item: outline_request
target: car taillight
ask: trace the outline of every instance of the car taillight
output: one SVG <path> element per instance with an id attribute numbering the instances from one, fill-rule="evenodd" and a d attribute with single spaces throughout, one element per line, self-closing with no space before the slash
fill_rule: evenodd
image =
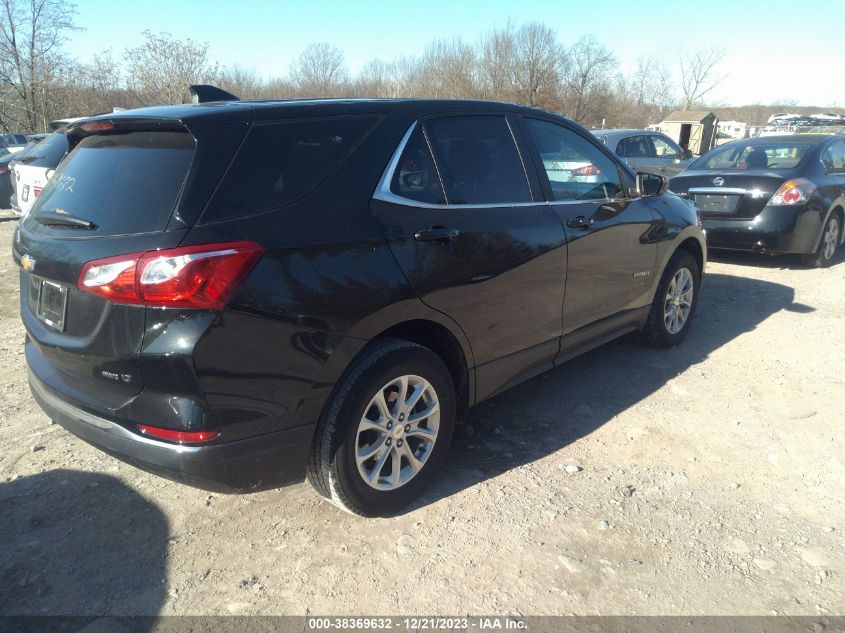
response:
<path id="1" fill-rule="evenodd" d="M 38 197 L 41 193 L 43 188 L 39 186 L 33 186 L 33 191 L 34 197 Z"/>
<path id="2" fill-rule="evenodd" d="M 584 167 L 572 170 L 571 173 L 574 176 L 593 176 L 598 175 L 601 173 L 600 169 L 596 166 L 591 164 Z"/>
<path id="3" fill-rule="evenodd" d="M 806 202 L 812 195 L 815 191 L 816 187 L 811 181 L 801 178 L 785 181 L 770 200 L 768 204 L 773 205 L 793 205 Z"/>
<path id="4" fill-rule="evenodd" d="M 216 310 L 222 309 L 230 297 L 263 254 L 263 247 L 252 242 L 233 242 L 227 243 L 185 247 L 111 257 L 86 263 L 83 267 L 77 284 L 79 289 L 117 303 L 162 307 L 174 307 Z"/>
<path id="5" fill-rule="evenodd" d="M 138 427 L 142 434 L 161 439 L 184 443 L 200 443 L 210 441 L 219 437 L 220 432 L 215 430 L 193 431 L 179 431 L 139 424 Z"/>

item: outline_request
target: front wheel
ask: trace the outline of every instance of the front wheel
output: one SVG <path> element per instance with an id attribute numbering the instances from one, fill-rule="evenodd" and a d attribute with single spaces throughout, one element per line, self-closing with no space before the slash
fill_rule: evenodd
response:
<path id="1" fill-rule="evenodd" d="M 819 246 L 816 252 L 810 255 L 805 256 L 804 260 L 807 265 L 815 267 L 825 267 L 830 266 L 836 255 L 840 241 L 840 232 L 841 230 L 839 218 L 834 212 L 828 220 L 823 230 Z"/>
<path id="2" fill-rule="evenodd" d="M 439 357 L 427 348 L 404 341 L 386 339 L 375 343 L 358 359 L 341 380 L 316 432 L 308 472 L 309 481 L 321 495 L 341 509 L 363 516 L 389 516 L 418 497 L 437 471 L 448 450 L 455 424 L 455 393 L 450 373 Z"/>
<path id="3" fill-rule="evenodd" d="M 679 344 L 686 336 L 690 328 L 697 304 L 701 278 L 698 263 L 691 253 L 679 249 L 670 259 L 662 276 L 645 325 L 642 332 L 647 342 L 654 347 L 671 347 Z"/>

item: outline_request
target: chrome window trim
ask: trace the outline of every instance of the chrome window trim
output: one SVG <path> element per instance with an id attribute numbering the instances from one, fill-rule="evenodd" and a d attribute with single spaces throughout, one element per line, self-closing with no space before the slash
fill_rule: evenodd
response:
<path id="1" fill-rule="evenodd" d="M 378 183 L 372 199 L 399 205 L 424 209 L 443 210 L 478 209 L 551 206 L 595 203 L 599 205 L 627 200 L 631 198 L 614 198 L 564 201 L 541 201 L 483 204 L 435 204 L 418 201 L 400 196 L 390 190 L 390 183 L 406 145 L 420 121 L 414 121 L 406 131 L 392 155 Z M 525 169 L 525 161 L 514 138 L 515 146 Z M 432 158 L 435 163 L 435 169 L 438 169 L 437 164 L 432 151 Z M 526 179 L 531 192 L 530 181 L 526 175 Z"/>
<path id="2" fill-rule="evenodd" d="M 715 194 L 738 195 L 743 195 L 747 193 L 747 189 L 741 188 L 717 187 L 698 187 L 696 188 L 690 188 L 688 191 L 689 194 Z"/>
<path id="3" fill-rule="evenodd" d="M 505 208 L 518 207 L 547 206 L 551 203 L 547 201 L 539 201 L 483 204 L 435 204 L 418 201 L 403 197 L 390 191 L 390 184 L 402 154 L 408 141 L 418 125 L 420 121 L 414 121 L 403 136 L 380 179 L 372 199 L 401 205 L 427 209 L 439 209 L 444 210 L 461 209 Z M 522 163 L 524 173 L 526 168 L 524 161 L 514 138 L 514 145 Z M 524 174 L 529 192 L 533 195 L 526 172 Z M 513 132 L 506 117 L 504 117 L 512 138 Z M 432 156 L 439 176 L 439 168 L 432 152 Z"/>

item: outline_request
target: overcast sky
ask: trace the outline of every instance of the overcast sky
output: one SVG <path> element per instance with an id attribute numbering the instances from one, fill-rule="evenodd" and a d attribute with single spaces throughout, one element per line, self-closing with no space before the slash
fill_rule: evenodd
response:
<path id="1" fill-rule="evenodd" d="M 352 73 L 374 57 L 387 61 L 402 55 L 418 55 L 431 39 L 460 37 L 473 43 L 491 27 L 541 20 L 558 32 L 560 41 L 567 46 L 587 32 L 595 35 L 615 52 L 625 72 L 634 68 L 638 56 L 657 53 L 675 61 L 682 49 L 717 47 L 727 52 L 720 71 L 728 76 L 712 94 L 712 100 L 728 106 L 791 100 L 803 105 L 845 106 L 845 0 L 804 0 L 800 2 L 780 0 L 694 2 L 690 1 L 544 0 L 309 0 L 142 0 L 78 0 L 77 24 L 85 29 L 72 35 L 68 47 L 71 54 L 84 61 L 108 47 L 119 56 L 125 47 L 140 44 L 143 30 L 168 31 L 174 36 L 208 42 L 211 59 L 222 64 L 249 67 L 264 76 L 286 75 L 291 62 L 309 42 L 326 41 L 343 49 Z"/>

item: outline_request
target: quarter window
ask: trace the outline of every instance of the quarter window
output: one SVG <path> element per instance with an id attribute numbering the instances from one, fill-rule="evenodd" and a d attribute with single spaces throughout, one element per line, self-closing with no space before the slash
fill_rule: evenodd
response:
<path id="1" fill-rule="evenodd" d="M 418 124 L 407 142 L 392 177 L 390 188 L 391 192 L 404 198 L 421 202 L 433 204 L 445 204 L 446 201 L 438 174 L 427 143 L 421 128 Z"/>
<path id="2" fill-rule="evenodd" d="M 360 141 L 373 125 L 376 119 L 369 117 L 328 117 L 316 119 L 306 119 L 253 125 L 242 147 L 203 216 L 203 220 L 207 222 L 244 215 L 290 204 L 307 194 L 341 163 L 356 143 Z"/>
<path id="3" fill-rule="evenodd" d="M 433 119 L 425 124 L 442 177 L 448 204 L 499 204 L 532 202 L 531 195 L 524 168 L 505 118 L 500 116 L 465 116 Z"/>
<path id="4" fill-rule="evenodd" d="M 574 201 L 612 199 L 622 196 L 623 191 L 618 170 L 614 161 L 608 157 L 593 143 L 567 128 L 550 122 L 534 119 L 525 119 L 528 131 L 540 155 L 541 161 L 547 175 L 554 201 Z"/>

